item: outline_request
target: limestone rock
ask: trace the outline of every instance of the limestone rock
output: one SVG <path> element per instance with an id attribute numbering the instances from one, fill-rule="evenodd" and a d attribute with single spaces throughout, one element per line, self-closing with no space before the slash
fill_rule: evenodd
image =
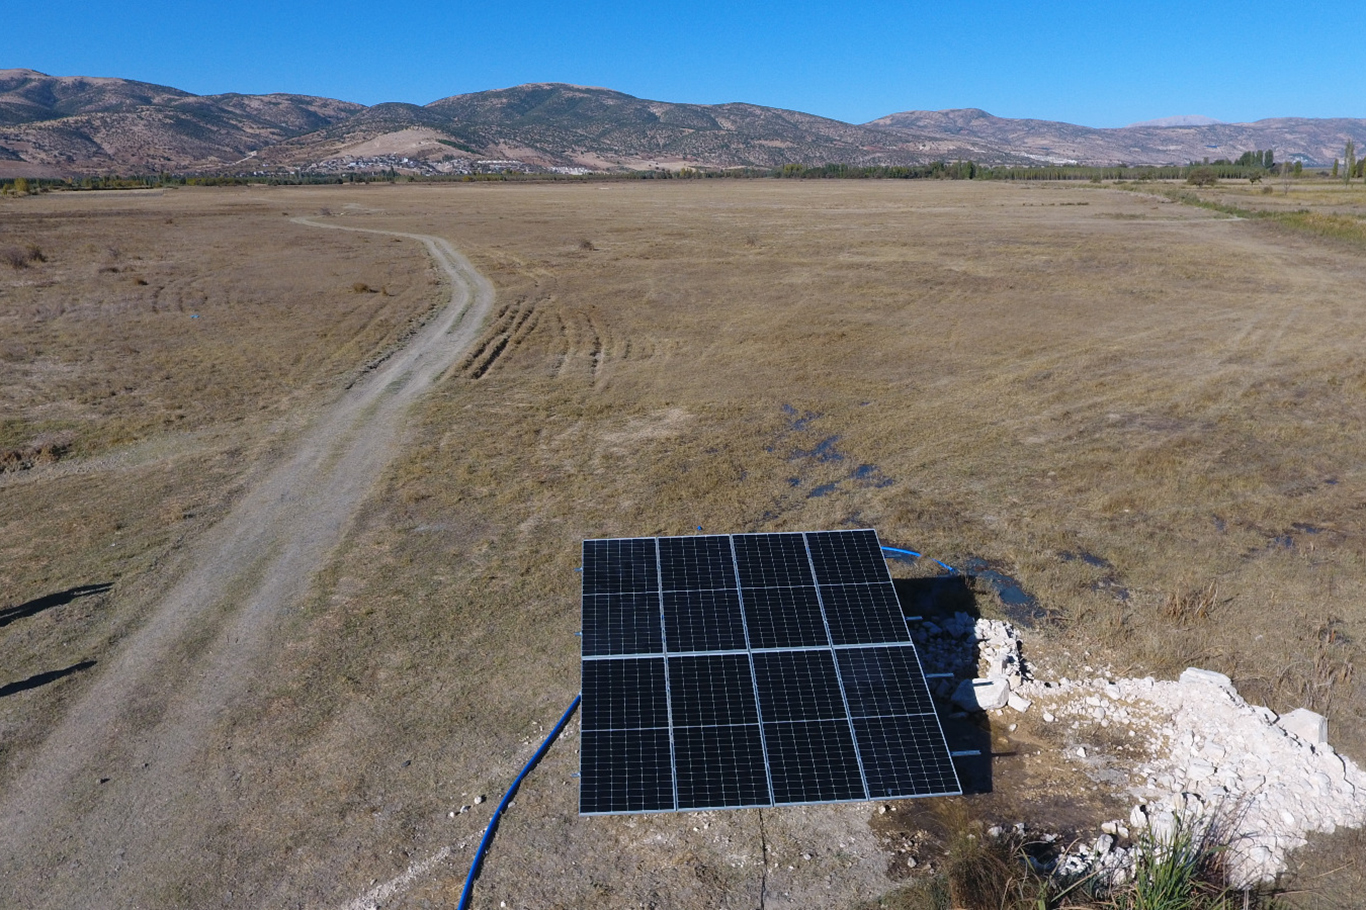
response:
<path id="1" fill-rule="evenodd" d="M 1010 696 L 1010 685 L 1004 678 L 978 678 L 962 681 L 952 697 L 953 702 L 968 711 L 982 711 L 1002 708 L 1006 705 Z"/>
<path id="2" fill-rule="evenodd" d="M 1312 745 L 1324 744 L 1328 742 L 1327 719 L 1323 716 L 1304 708 L 1299 708 L 1280 717 L 1277 723 L 1284 729 L 1293 734 L 1303 741 Z"/>
<path id="3" fill-rule="evenodd" d="M 1182 672 L 1179 679 L 1180 683 L 1203 683 L 1217 686 L 1232 694 L 1236 694 L 1236 690 L 1230 678 L 1224 674 L 1213 671 L 1190 667 Z"/>

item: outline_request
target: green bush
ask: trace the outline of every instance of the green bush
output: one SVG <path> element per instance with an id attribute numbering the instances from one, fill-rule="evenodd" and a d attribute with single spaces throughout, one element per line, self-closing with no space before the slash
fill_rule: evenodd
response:
<path id="1" fill-rule="evenodd" d="M 1196 186 L 1213 186 L 1218 184 L 1218 176 L 1215 170 L 1209 167 L 1198 167 L 1192 169 L 1187 179 L 1188 184 Z"/>

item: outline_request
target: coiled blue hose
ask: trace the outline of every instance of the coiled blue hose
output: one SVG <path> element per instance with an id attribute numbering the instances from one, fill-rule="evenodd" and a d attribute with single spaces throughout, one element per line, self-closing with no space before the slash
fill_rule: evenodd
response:
<path id="1" fill-rule="evenodd" d="M 474 882 L 480 869 L 485 852 L 493 837 L 496 828 L 502 814 L 513 798 L 521 782 L 543 756 L 553 742 L 559 735 L 581 701 L 581 695 L 576 695 L 568 708 L 542 744 L 529 760 L 510 786 L 491 818 L 475 854 L 458 905 L 458 910 L 467 910 L 472 893 Z"/>

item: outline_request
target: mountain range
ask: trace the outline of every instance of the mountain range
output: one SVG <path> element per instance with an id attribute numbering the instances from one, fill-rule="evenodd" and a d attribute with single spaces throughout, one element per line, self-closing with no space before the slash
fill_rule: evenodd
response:
<path id="1" fill-rule="evenodd" d="M 702 105 L 645 100 L 609 89 L 550 83 L 456 95 L 424 105 L 384 103 L 371 106 L 301 94 L 199 94 L 120 78 L 56 77 L 25 69 L 0 70 L 0 175 L 65 177 L 114 173 L 337 173 L 384 170 L 427 174 L 514 169 L 553 169 L 571 173 L 669 168 L 775 167 L 790 164 L 909 165 L 968 159 L 983 163 L 1183 164 L 1207 158 L 1235 158 L 1246 150 L 1273 148 L 1279 161 L 1296 158 L 1312 165 L 1333 161 L 1350 137 L 1366 149 L 1366 119 L 1281 118 L 1234 125 L 1196 116 L 1171 117 L 1121 128 L 1100 129 L 1044 120 L 998 118 L 978 109 L 900 112 L 861 125 L 749 103 Z"/>

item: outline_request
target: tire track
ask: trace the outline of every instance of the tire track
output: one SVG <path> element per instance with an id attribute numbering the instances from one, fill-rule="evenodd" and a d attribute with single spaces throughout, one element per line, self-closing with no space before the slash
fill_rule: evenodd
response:
<path id="1" fill-rule="evenodd" d="M 536 328 L 541 318 L 541 310 L 538 306 L 540 298 L 530 300 L 527 295 L 522 295 L 514 303 L 504 307 L 496 314 L 492 325 L 472 351 L 461 363 L 459 369 L 467 377 L 477 380 L 487 374 L 504 354 L 518 348 Z"/>
<path id="2" fill-rule="evenodd" d="M 606 357 L 607 344 L 597 322 L 588 312 L 575 310 L 562 316 L 558 314 L 560 341 L 564 349 L 555 372 L 556 378 L 569 378 L 577 372 L 584 373 L 593 384 L 597 385 L 602 376 Z"/>
<path id="3" fill-rule="evenodd" d="M 260 477 L 222 520 L 195 543 L 185 571 L 148 611 L 148 619 L 105 660 L 99 677 L 17 769 L 0 800 L 0 907 L 156 906 L 156 889 L 169 874 L 212 874 L 213 860 L 199 850 L 205 828 L 221 810 L 206 784 L 225 762 L 212 748 L 210 737 L 286 643 L 276 640 L 281 619 L 307 594 L 314 573 L 325 565 L 385 467 L 397 453 L 407 410 L 472 346 L 495 298 L 491 285 L 445 239 L 423 235 L 294 220 L 309 227 L 391 235 L 421 242 L 451 283 L 451 301 L 400 349 L 316 416 L 289 453 Z"/>

